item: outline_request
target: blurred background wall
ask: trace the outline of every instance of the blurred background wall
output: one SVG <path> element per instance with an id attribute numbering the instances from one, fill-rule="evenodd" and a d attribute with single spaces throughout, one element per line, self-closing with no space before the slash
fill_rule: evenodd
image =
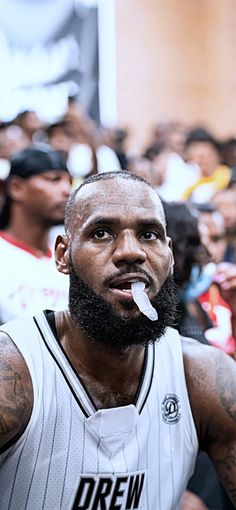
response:
<path id="1" fill-rule="evenodd" d="M 44 117 L 52 111 L 55 120 L 60 104 L 59 116 L 66 106 L 67 95 L 78 89 L 78 97 L 92 116 L 106 127 L 117 125 L 129 128 L 129 149 L 136 151 L 142 149 L 148 139 L 151 127 L 157 123 L 171 120 L 184 122 L 188 125 L 203 123 L 219 137 L 236 136 L 236 71 L 234 59 L 236 51 L 236 0 L 148 0 L 34 0 L 0 0 L 0 120 L 7 121 L 17 115 L 17 100 L 21 102 L 18 110 L 31 109 L 42 110 Z"/>
<path id="2" fill-rule="evenodd" d="M 132 126 L 130 142 L 133 148 L 144 144 L 149 132 L 150 125 L 163 120 L 180 120 L 189 124 L 204 123 L 218 136 L 236 134 L 236 68 L 235 64 L 236 42 L 236 0 L 164 0 L 115 0 L 117 79 L 117 113 L 118 123 Z"/>

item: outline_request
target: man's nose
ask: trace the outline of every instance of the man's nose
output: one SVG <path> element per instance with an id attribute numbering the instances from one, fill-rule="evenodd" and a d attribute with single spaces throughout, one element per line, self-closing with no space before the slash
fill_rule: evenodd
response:
<path id="1" fill-rule="evenodd" d="M 71 181 L 70 183 L 69 179 L 63 179 L 61 182 L 61 187 L 63 195 L 67 198 L 68 198 L 71 192 L 72 188 Z"/>
<path id="2" fill-rule="evenodd" d="M 124 262 L 131 264 L 135 263 L 142 264 L 146 259 L 146 253 L 143 248 L 140 242 L 135 235 L 129 232 L 127 232 L 122 235 L 118 237 L 116 247 L 113 254 L 113 263 L 118 266 Z"/>

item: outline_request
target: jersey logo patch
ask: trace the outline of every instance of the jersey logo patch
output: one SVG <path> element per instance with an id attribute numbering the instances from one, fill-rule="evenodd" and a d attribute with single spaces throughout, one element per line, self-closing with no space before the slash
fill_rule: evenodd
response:
<path id="1" fill-rule="evenodd" d="M 163 420 L 168 424 L 175 424 L 180 420 L 181 416 L 181 410 L 180 406 L 179 399 L 175 394 L 166 394 L 163 400 L 162 405 L 162 412 Z"/>

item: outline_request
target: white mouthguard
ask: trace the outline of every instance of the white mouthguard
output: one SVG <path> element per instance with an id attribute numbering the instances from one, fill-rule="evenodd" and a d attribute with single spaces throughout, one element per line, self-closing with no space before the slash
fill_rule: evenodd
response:
<path id="1" fill-rule="evenodd" d="M 145 289 L 145 285 L 142 281 L 138 281 L 131 284 L 131 287 L 133 299 L 140 311 L 142 313 L 148 317 L 151 321 L 155 321 L 158 320 L 158 316 L 157 312 L 153 306 L 152 306 L 148 297 L 148 296 L 144 290 Z"/>

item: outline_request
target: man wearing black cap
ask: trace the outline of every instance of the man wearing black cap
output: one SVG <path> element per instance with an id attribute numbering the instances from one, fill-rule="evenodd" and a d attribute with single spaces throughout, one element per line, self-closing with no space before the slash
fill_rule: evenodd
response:
<path id="1" fill-rule="evenodd" d="M 1 263 L 0 276 L 1 285 L 0 296 L 0 318 L 1 324 L 19 315 L 31 313 L 49 306 L 56 310 L 67 302 L 67 285 L 55 269 L 49 242 L 49 235 L 51 226 L 63 224 L 65 205 L 71 190 L 71 177 L 64 161 L 59 153 L 46 144 L 34 144 L 14 155 L 11 161 L 10 172 L 6 184 L 7 188 L 5 204 L 0 215 L 0 259 Z"/>

